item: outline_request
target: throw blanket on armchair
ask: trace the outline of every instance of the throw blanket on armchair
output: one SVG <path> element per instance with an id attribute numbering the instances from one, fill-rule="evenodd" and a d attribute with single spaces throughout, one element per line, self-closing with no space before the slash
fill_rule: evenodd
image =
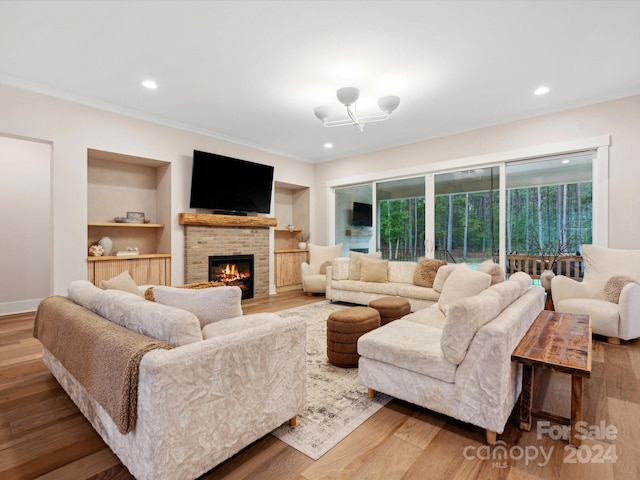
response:
<path id="1" fill-rule="evenodd" d="M 64 366 L 98 403 L 102 406 L 112 419 L 122 434 L 129 433 L 135 426 L 137 407 L 138 377 L 139 365 L 144 354 L 154 349 L 172 349 L 172 345 L 131 331 L 100 316 L 74 303 L 66 297 L 52 296 L 42 301 L 36 314 L 33 334 Z M 73 315 L 60 315 L 59 310 L 64 304 L 66 312 L 70 306 L 75 310 Z"/>

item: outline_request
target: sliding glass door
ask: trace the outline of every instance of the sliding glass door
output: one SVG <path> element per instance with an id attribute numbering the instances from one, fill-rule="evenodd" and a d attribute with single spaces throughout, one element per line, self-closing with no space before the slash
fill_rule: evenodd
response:
<path id="1" fill-rule="evenodd" d="M 435 192 L 434 205 L 434 229 L 435 257 L 448 262 L 478 264 L 497 255 L 499 250 L 499 167 L 486 167 L 434 175 L 434 188 Z"/>

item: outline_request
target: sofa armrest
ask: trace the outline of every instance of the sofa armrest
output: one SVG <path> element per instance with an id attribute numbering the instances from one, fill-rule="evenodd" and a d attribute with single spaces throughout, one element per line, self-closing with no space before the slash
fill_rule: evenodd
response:
<path id="1" fill-rule="evenodd" d="M 565 276 L 560 275 L 553 278 L 551 282 L 551 289 L 554 303 L 557 304 L 563 300 L 571 298 L 586 298 L 590 297 L 585 284 L 569 278 Z"/>
<path id="2" fill-rule="evenodd" d="M 318 272 L 314 272 L 310 264 L 306 262 L 302 262 L 301 265 L 301 276 L 303 279 L 308 276 L 316 273 Z"/>
<path id="3" fill-rule="evenodd" d="M 620 322 L 618 327 L 619 337 L 624 340 L 630 340 L 640 337 L 640 285 L 636 283 L 628 283 L 621 291 L 619 301 Z"/>

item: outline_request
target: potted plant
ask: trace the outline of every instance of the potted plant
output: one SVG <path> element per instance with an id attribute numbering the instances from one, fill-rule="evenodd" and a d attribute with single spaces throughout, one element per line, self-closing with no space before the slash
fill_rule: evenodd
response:
<path id="1" fill-rule="evenodd" d="M 302 231 L 295 237 L 298 241 L 298 248 L 302 250 L 306 250 L 307 248 L 307 243 L 309 239 L 310 235 L 310 234 L 304 231 Z"/>

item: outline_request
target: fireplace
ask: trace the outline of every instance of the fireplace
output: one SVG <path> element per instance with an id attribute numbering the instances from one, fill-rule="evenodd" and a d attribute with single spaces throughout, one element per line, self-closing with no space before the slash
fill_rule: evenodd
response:
<path id="1" fill-rule="evenodd" d="M 224 255 L 222 256 L 209 256 L 209 281 L 217 281 L 229 286 L 238 286 L 242 291 L 242 299 L 249 299 L 254 297 L 253 277 L 254 277 L 254 255 Z"/>

